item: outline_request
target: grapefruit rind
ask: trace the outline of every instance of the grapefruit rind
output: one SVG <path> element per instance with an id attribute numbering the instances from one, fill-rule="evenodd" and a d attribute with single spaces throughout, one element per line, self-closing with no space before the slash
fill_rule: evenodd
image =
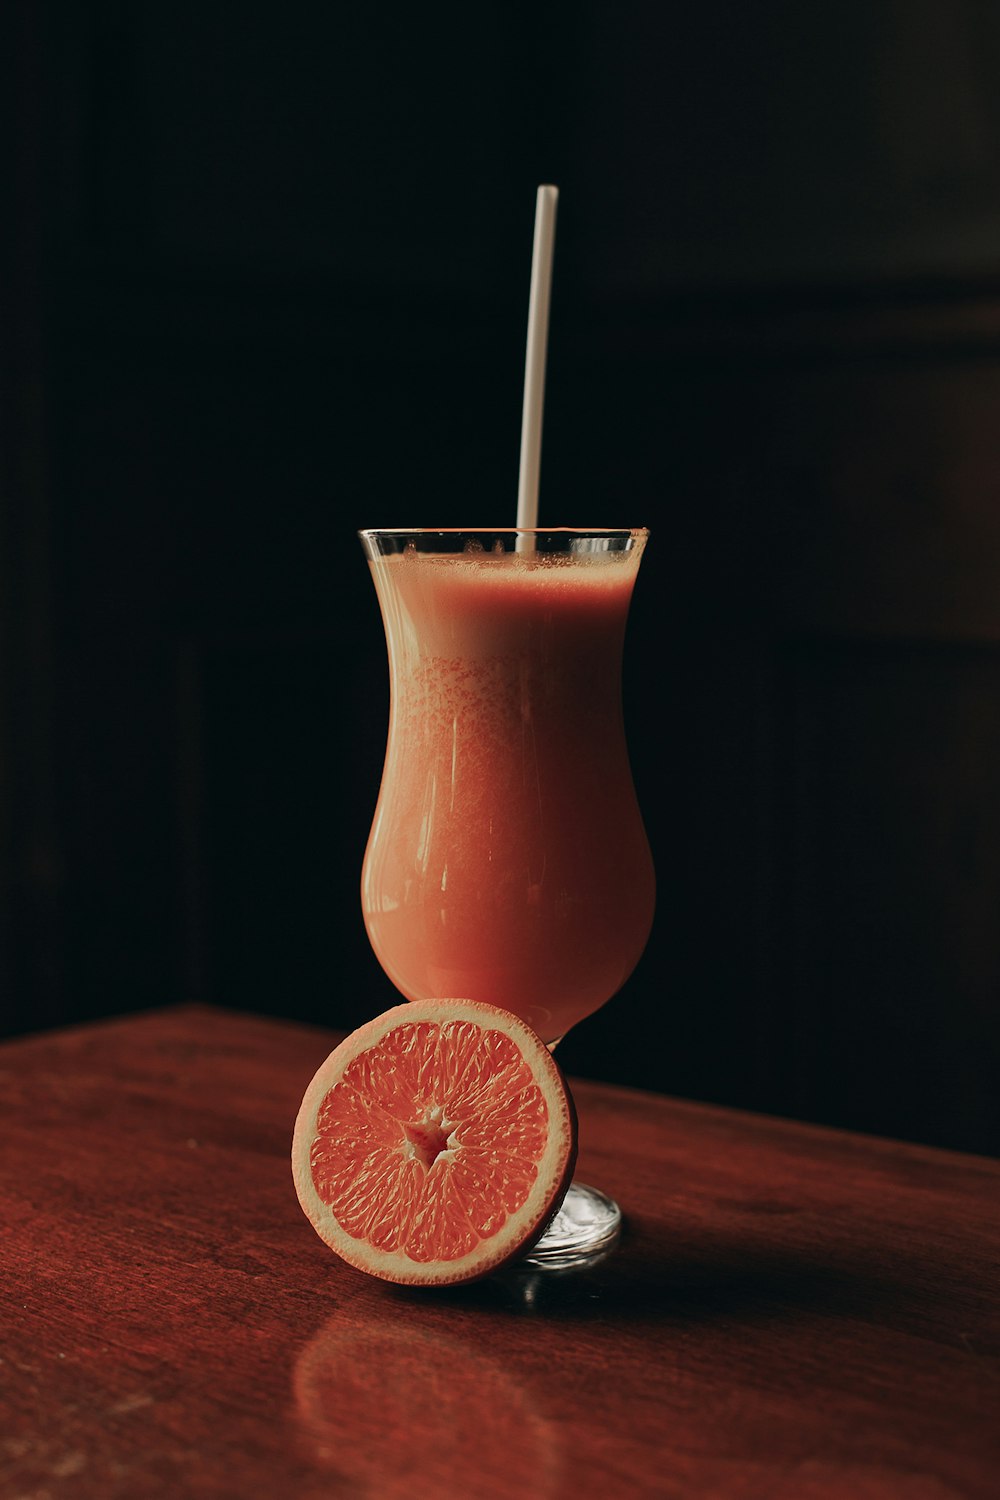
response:
<path id="1" fill-rule="evenodd" d="M 517 1016 L 490 1005 L 466 1000 L 433 1000 L 397 1005 L 356 1030 L 328 1055 L 305 1092 L 295 1125 L 292 1149 L 293 1178 L 300 1205 L 321 1239 L 346 1262 L 370 1275 L 402 1285 L 450 1285 L 483 1277 L 532 1247 L 558 1209 L 572 1176 L 577 1142 L 575 1109 L 559 1066 L 542 1040 Z M 456 1254 L 453 1245 L 437 1256 L 433 1224 L 416 1257 L 405 1248 L 384 1248 L 367 1237 L 362 1216 L 352 1223 L 351 1180 L 360 1176 L 356 1139 L 347 1142 L 336 1121 L 359 1103 L 377 1117 L 383 1140 L 368 1161 L 385 1158 L 387 1139 L 396 1182 L 402 1173 L 421 1177 L 424 1135 L 416 1116 L 432 1113 L 431 1135 L 444 1101 L 410 1097 L 413 1091 L 387 1058 L 403 1037 L 424 1046 L 436 1028 L 446 1069 L 452 1056 L 450 1038 L 482 1035 L 476 1042 L 479 1077 L 488 1080 L 492 1057 L 507 1060 L 507 1086 L 514 1052 L 524 1061 L 530 1084 L 482 1111 L 455 1134 L 440 1136 L 434 1144 L 443 1158 L 435 1167 L 447 1173 L 466 1167 L 464 1183 L 474 1175 L 481 1214 L 470 1247 Z M 394 1196 L 388 1190 L 381 1208 L 382 1240 L 393 1241 Z M 483 1200 L 497 1208 L 498 1228 L 482 1212 Z M 452 1094 L 462 1084 L 451 1078 Z"/>

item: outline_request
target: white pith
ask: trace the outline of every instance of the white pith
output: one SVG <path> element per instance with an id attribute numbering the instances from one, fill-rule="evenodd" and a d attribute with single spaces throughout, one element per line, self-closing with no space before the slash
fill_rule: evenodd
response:
<path id="1" fill-rule="evenodd" d="M 401 1149 L 405 1160 L 419 1160 L 427 1172 L 440 1162 L 446 1163 L 452 1159 L 460 1145 L 455 1132 L 455 1122 L 445 1120 L 443 1106 L 435 1104 L 429 1107 L 420 1120 L 407 1123 L 403 1125 L 404 1137 Z M 428 1163 L 425 1158 L 426 1154 L 419 1143 L 410 1138 L 411 1131 L 415 1134 L 419 1132 L 433 1132 L 443 1138 L 443 1144 L 436 1147 L 433 1160 Z"/>

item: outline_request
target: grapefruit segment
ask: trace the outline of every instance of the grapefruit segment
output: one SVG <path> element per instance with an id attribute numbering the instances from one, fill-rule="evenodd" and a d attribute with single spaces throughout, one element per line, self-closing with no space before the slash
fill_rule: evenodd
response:
<path id="1" fill-rule="evenodd" d="M 352 1033 L 325 1059 L 306 1091 L 296 1121 L 292 1151 L 293 1176 L 300 1204 L 321 1239 L 348 1263 L 375 1276 L 402 1284 L 447 1285 L 482 1277 L 531 1247 L 555 1212 L 570 1181 L 576 1153 L 576 1121 L 572 1101 L 557 1064 L 542 1040 L 518 1017 L 492 1006 L 466 1000 L 433 1000 L 398 1005 Z"/>

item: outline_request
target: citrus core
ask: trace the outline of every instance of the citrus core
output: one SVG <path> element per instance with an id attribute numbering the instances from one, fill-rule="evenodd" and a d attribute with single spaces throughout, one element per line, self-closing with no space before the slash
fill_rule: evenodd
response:
<path id="1" fill-rule="evenodd" d="M 576 1121 L 571 1097 L 554 1058 L 539 1037 L 519 1018 L 495 1007 L 466 1000 L 432 1000 L 398 1005 L 353 1032 L 326 1058 L 307 1089 L 296 1121 L 292 1151 L 293 1176 L 300 1204 L 321 1239 L 348 1263 L 377 1277 L 402 1284 L 449 1285 L 483 1276 L 526 1250 L 539 1238 L 569 1184 L 576 1153 Z"/>

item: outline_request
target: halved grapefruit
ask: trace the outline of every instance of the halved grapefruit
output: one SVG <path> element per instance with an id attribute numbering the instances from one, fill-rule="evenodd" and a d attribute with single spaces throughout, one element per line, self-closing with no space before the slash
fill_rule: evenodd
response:
<path id="1" fill-rule="evenodd" d="M 430 1000 L 397 1005 L 353 1032 L 327 1057 L 307 1089 L 296 1120 L 292 1150 L 293 1177 L 300 1204 L 322 1240 L 348 1263 L 383 1280 L 412 1285 L 450 1285 L 484 1276 L 534 1245 L 559 1205 L 570 1180 L 576 1154 L 576 1116 L 568 1089 L 550 1050 L 522 1020 L 496 1007 L 466 1000 Z"/>

